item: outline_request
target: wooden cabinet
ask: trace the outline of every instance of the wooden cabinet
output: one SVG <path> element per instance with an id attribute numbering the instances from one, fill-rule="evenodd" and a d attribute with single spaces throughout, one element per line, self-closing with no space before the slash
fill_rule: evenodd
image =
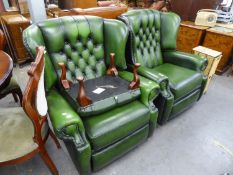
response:
<path id="1" fill-rule="evenodd" d="M 30 25 L 30 21 L 26 18 L 19 14 L 15 14 L 17 15 L 6 15 L 2 16 L 2 23 L 5 35 L 10 49 L 11 55 L 14 59 L 14 61 L 18 62 L 20 64 L 26 62 L 29 58 L 28 52 L 26 50 L 23 44 L 22 34 L 23 30 L 29 26 Z"/>
<path id="2" fill-rule="evenodd" d="M 194 54 L 198 55 L 203 58 L 207 58 L 208 60 L 208 64 L 205 70 L 204 69 L 204 74 L 206 75 L 208 79 L 207 80 L 206 86 L 204 90 L 204 94 L 207 91 L 211 80 L 216 71 L 216 69 L 222 56 L 222 53 L 208 48 L 202 46 L 198 46 L 198 47 L 193 48 Z"/>
<path id="3" fill-rule="evenodd" d="M 188 21 L 185 21 L 181 23 L 178 34 L 177 41 L 177 50 L 189 53 L 191 53 L 193 52 L 192 49 L 197 46 L 200 45 L 201 45 L 205 35 L 205 30 L 209 27 L 197 26 L 192 22 Z"/>
<path id="4" fill-rule="evenodd" d="M 205 38 L 203 42 L 203 46 L 213 49 L 222 53 L 223 54 L 216 71 L 216 74 L 222 74 L 230 67 L 232 59 L 233 49 L 233 32 L 231 33 L 227 33 L 216 31 L 209 29 L 205 31 L 207 32 L 206 33 Z"/>

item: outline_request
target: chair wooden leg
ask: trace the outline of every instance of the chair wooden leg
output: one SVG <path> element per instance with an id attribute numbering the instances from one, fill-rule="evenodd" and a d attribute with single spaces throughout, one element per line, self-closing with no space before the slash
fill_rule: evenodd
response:
<path id="1" fill-rule="evenodd" d="M 56 145 L 59 150 L 61 147 L 60 143 L 59 142 L 54 133 L 50 130 L 49 133 Z"/>
<path id="2" fill-rule="evenodd" d="M 18 88 L 11 91 L 12 94 L 16 103 L 17 103 L 19 98 L 20 101 L 21 106 L 22 104 L 23 95 L 21 90 L 18 86 Z"/>
<path id="3" fill-rule="evenodd" d="M 15 92 L 18 96 L 20 100 L 20 104 L 22 105 L 23 96 L 22 92 L 20 88 L 19 88 L 15 90 Z"/>
<path id="4" fill-rule="evenodd" d="M 12 94 L 15 102 L 17 103 L 18 102 L 18 98 L 16 94 L 16 93 L 13 92 Z"/>
<path id="5" fill-rule="evenodd" d="M 40 148 L 40 155 L 46 164 L 47 166 L 50 170 L 53 175 L 59 175 L 59 173 L 55 165 L 48 154 L 45 148 L 44 147 L 44 146 Z"/>

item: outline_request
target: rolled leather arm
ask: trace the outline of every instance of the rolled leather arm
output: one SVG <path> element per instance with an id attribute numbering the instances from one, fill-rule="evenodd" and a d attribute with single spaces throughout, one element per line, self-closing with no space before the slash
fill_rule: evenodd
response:
<path id="1" fill-rule="evenodd" d="M 165 62 L 174 64 L 179 66 L 184 67 L 197 71 L 201 71 L 205 70 L 206 67 L 208 63 L 208 60 L 206 58 L 202 58 L 196 55 L 182 52 L 176 51 L 167 51 L 163 52 L 163 57 Z"/>
<path id="2" fill-rule="evenodd" d="M 141 95 L 141 99 L 140 99 L 143 104 L 149 107 L 151 107 L 151 105 L 153 101 L 159 94 L 160 88 L 158 84 L 148 79 L 141 76 L 140 77 L 140 85 Z M 127 81 L 132 81 L 133 77 L 133 73 L 132 73 L 125 71 L 119 71 L 119 76 Z"/>
<path id="3" fill-rule="evenodd" d="M 55 132 L 58 137 L 62 139 L 65 139 L 69 137 L 73 137 L 76 136 L 77 132 L 80 134 L 80 142 L 85 143 L 86 141 L 85 134 L 85 130 L 81 119 L 78 114 L 74 111 L 67 101 L 55 90 L 51 90 L 47 96 L 48 108 L 48 113 Z"/>
<path id="4" fill-rule="evenodd" d="M 53 90 L 51 90 L 47 97 L 48 107 L 49 111 L 48 109 L 49 116 L 55 132 L 58 137 L 63 140 L 64 140 L 70 154 L 80 174 L 90 174 L 91 170 L 91 147 L 85 135 L 85 130 L 81 119 L 78 114 L 74 111 L 66 101 L 57 91 Z"/>
<path id="5" fill-rule="evenodd" d="M 138 72 L 140 75 L 152 80 L 159 84 L 160 88 L 160 91 L 164 97 L 168 98 L 169 97 L 172 95 L 170 91 L 169 82 L 168 77 L 160 73 L 155 71 L 151 71 L 151 69 L 144 67 L 140 67 L 138 70 Z"/>

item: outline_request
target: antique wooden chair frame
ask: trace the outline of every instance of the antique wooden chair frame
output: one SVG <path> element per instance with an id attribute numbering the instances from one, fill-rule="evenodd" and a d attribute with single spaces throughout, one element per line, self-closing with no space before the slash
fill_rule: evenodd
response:
<path id="1" fill-rule="evenodd" d="M 31 64 L 31 67 L 28 72 L 29 77 L 30 77 L 23 96 L 23 100 L 22 105 L 24 110 L 32 122 L 34 127 L 34 135 L 33 139 L 38 146 L 36 149 L 29 153 L 19 158 L 0 163 L 0 167 L 14 165 L 30 159 L 38 154 L 40 154 L 40 155 L 52 173 L 52 174 L 57 175 L 59 174 L 57 169 L 53 162 L 49 156 L 45 148 L 45 144 L 48 137 L 50 135 L 54 141 L 57 147 L 58 148 L 62 148 L 61 147 L 56 137 L 49 127 L 44 140 L 41 133 L 43 124 L 48 121 L 47 120 L 47 115 L 45 116 L 40 116 L 36 108 L 35 99 L 35 94 L 36 94 L 39 81 L 44 65 L 44 47 L 40 47 L 38 48 L 37 49 L 37 56 L 35 62 Z"/>

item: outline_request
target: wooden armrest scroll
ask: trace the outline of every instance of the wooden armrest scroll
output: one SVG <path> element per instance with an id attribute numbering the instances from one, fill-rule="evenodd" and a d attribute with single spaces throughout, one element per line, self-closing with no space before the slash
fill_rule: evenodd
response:
<path id="1" fill-rule="evenodd" d="M 133 68 L 133 72 L 134 78 L 132 82 L 130 83 L 129 88 L 129 89 L 133 90 L 134 89 L 139 88 L 140 84 L 140 79 L 138 74 L 137 71 L 140 66 L 140 64 L 138 63 L 136 63 Z"/>
<path id="2" fill-rule="evenodd" d="M 92 104 L 92 100 L 87 96 L 86 96 L 84 87 L 84 83 L 83 79 L 84 81 L 83 77 L 78 77 L 75 79 L 77 79 L 79 83 L 79 87 L 77 97 L 76 99 L 80 106 L 83 107 L 87 106 L 91 104 Z"/>
<path id="3" fill-rule="evenodd" d="M 118 75 L 118 72 L 115 66 L 115 55 L 116 54 L 112 53 L 110 55 L 110 63 L 109 67 L 107 71 L 107 75 L 116 76 Z"/>
<path id="4" fill-rule="evenodd" d="M 69 82 L 66 78 L 66 67 L 64 63 L 60 63 L 58 64 L 62 71 L 61 75 L 60 80 L 62 84 L 65 89 L 69 89 L 70 87 L 70 83 L 72 82 Z"/>

